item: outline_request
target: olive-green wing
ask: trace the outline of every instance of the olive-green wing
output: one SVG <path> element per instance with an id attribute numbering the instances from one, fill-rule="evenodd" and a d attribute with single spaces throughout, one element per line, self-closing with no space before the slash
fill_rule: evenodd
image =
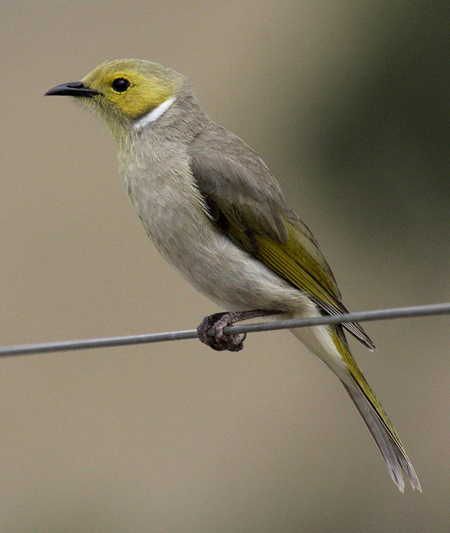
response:
<path id="1" fill-rule="evenodd" d="M 278 184 L 262 161 L 252 152 L 245 151 L 245 155 L 232 153 L 224 145 L 224 150 L 196 149 L 191 152 L 191 168 L 207 214 L 211 221 L 235 243 L 248 253 L 258 259 L 294 286 L 308 294 L 325 314 L 335 315 L 348 312 L 342 303 L 340 292 L 330 268 L 319 249 L 316 241 L 309 230 L 289 207 Z M 373 349 L 374 345 L 360 325 L 355 323 L 344 323 L 344 327 L 367 347 Z M 245 149 L 251 150 L 235 136 L 240 141 Z"/>

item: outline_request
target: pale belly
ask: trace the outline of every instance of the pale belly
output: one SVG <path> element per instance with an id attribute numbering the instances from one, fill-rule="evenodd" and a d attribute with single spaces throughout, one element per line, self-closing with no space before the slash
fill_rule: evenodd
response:
<path id="1" fill-rule="evenodd" d="M 237 247 L 226 235 L 215 229 L 201 212 L 203 218 L 200 223 L 178 213 L 171 230 L 165 232 L 165 239 L 151 237 L 162 255 L 198 290 L 227 310 L 272 309 L 283 311 L 298 309 L 309 301 L 303 293 L 293 287 L 259 261 Z"/>
<path id="2" fill-rule="evenodd" d="M 273 309 L 283 311 L 302 311 L 310 308 L 311 303 L 305 294 L 292 286 L 263 264 L 239 248 L 224 234 L 214 227 L 203 212 L 198 199 L 190 188 L 177 187 L 172 183 L 159 183 L 158 194 L 145 194 L 140 186 L 140 192 L 129 188 L 130 198 L 148 234 L 161 254 L 198 290 L 227 310 Z"/>

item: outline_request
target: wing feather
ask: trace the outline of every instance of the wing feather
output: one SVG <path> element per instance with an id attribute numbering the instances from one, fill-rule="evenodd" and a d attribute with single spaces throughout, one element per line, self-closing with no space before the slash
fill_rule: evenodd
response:
<path id="1" fill-rule="evenodd" d="M 219 127 L 215 133 L 215 150 L 211 150 L 211 144 L 200 136 L 191 148 L 191 169 L 200 193 L 205 199 L 203 204 L 207 211 L 208 218 L 236 244 L 263 263 L 298 289 L 308 293 L 324 314 L 335 315 L 348 312 L 342 303 L 341 295 L 335 279 L 311 232 L 288 205 L 278 184 L 260 158 L 243 141 Z M 356 323 L 346 323 L 342 326 L 370 349 L 374 349 L 374 345 L 361 326 Z"/>

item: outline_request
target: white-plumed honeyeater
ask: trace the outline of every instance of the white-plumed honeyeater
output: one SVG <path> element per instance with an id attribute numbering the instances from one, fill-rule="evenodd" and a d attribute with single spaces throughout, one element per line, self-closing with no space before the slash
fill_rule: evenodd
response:
<path id="1" fill-rule="evenodd" d="M 311 232 L 288 205 L 279 185 L 259 156 L 239 138 L 216 124 L 203 112 L 186 77 L 155 63 L 139 60 L 118 60 L 102 64 L 80 81 L 60 85 L 48 91 L 46 95 L 69 95 L 97 112 L 108 123 L 117 144 L 121 172 L 131 201 L 148 234 L 164 257 L 195 287 L 227 311 L 205 318 L 198 328 L 200 340 L 217 350 L 239 350 L 243 346 L 241 336 L 224 335 L 223 328 L 242 319 L 273 315 L 300 318 L 346 313 L 336 281 Z M 404 492 L 404 474 L 413 488 L 421 490 L 419 480 L 398 436 L 381 405 L 352 357 L 344 332 L 348 331 L 371 350 L 375 346 L 358 323 L 339 325 L 294 329 L 293 333 L 338 376 L 360 413 L 382 454 L 394 483 Z M 214 329 L 215 337 L 208 337 L 207 330 Z"/>

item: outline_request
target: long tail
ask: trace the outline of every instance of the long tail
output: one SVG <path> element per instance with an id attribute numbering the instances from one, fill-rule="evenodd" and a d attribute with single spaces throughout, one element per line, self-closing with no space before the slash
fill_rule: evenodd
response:
<path id="1" fill-rule="evenodd" d="M 343 383 L 347 391 L 367 426 L 375 441 L 385 461 L 392 479 L 402 493 L 404 492 L 405 484 L 403 477 L 403 472 L 413 488 L 421 491 L 421 486 L 413 466 L 396 434 L 393 434 L 387 425 L 385 420 L 381 416 L 364 393 L 355 382 L 356 387 L 353 389 Z"/>
<path id="2" fill-rule="evenodd" d="M 393 426 L 380 403 L 357 365 L 350 351 L 341 327 L 330 328 L 321 327 L 292 330 L 296 337 L 306 344 L 315 355 L 320 359 L 339 377 L 372 435 L 383 457 L 393 481 L 402 493 L 404 491 L 405 485 L 403 473 L 413 488 L 421 491 L 420 483 L 413 467 Z"/>

